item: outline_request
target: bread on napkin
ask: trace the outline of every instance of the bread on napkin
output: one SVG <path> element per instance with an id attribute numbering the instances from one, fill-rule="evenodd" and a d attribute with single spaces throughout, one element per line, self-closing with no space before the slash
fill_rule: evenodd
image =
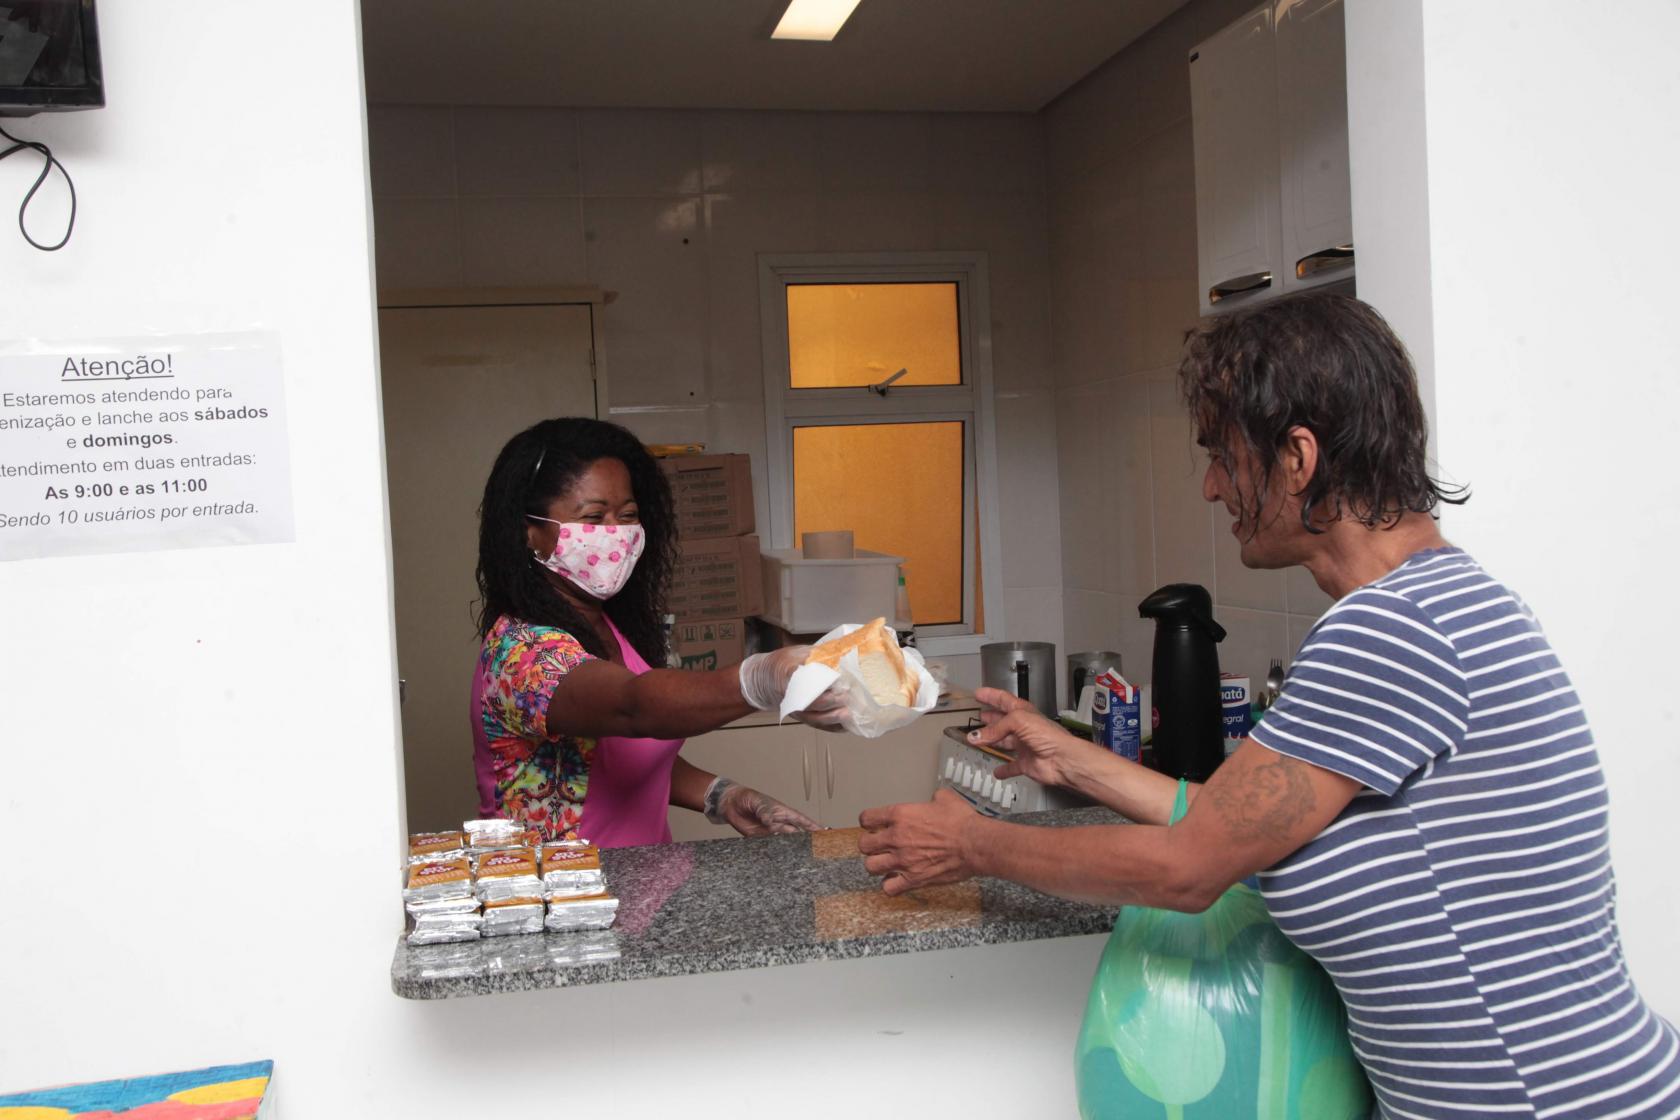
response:
<path id="1" fill-rule="evenodd" d="M 838 671 L 841 657 L 854 650 L 858 653 L 861 679 L 876 704 L 914 707 L 918 689 L 918 676 L 906 663 L 898 644 L 886 631 L 884 618 L 877 618 L 851 634 L 814 646 L 806 663 L 823 664 Z"/>

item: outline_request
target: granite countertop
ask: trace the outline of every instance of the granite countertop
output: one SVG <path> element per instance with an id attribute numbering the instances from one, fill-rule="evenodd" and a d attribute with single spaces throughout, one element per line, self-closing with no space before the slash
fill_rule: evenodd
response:
<path id="1" fill-rule="evenodd" d="M 621 899 L 617 919 L 610 930 L 506 936 L 465 943 L 412 947 L 399 940 L 392 968 L 392 990 L 408 999 L 437 999 L 933 950 L 1108 932 L 1118 910 L 1060 900 L 995 878 L 928 888 L 893 899 L 882 894 L 856 851 L 857 829 L 834 829 L 810 834 L 691 842 L 602 851 L 608 890 Z M 1010 820 L 1041 827 L 1122 822 L 1105 808 L 1086 808 L 1017 815 Z"/>

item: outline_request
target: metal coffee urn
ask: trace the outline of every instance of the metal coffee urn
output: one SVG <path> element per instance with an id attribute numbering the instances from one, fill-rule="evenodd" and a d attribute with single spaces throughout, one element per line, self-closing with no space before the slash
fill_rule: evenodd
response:
<path id="1" fill-rule="evenodd" d="M 1140 616 L 1156 620 L 1152 667 L 1152 698 L 1155 720 L 1153 748 L 1156 769 L 1172 777 L 1204 782 L 1223 760 L 1222 704 L 1217 645 L 1226 633 L 1213 618 L 1211 596 L 1203 586 L 1192 584 L 1172 584 L 1159 588 L 1139 604 Z"/>
<path id="2" fill-rule="evenodd" d="M 1039 711 L 1053 717 L 1057 711 L 1055 647 L 1052 643 L 1026 641 L 989 643 L 981 646 L 982 680 L 985 685 L 1002 689 L 1030 701 Z"/>

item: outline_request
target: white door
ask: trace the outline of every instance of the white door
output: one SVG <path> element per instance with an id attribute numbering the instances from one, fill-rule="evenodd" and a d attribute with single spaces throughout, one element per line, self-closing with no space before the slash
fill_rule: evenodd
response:
<path id="1" fill-rule="evenodd" d="M 1281 196 L 1283 289 L 1287 291 L 1348 279 L 1353 270 L 1344 16 L 1342 0 L 1299 0 L 1279 7 L 1276 29 L 1277 74 L 1282 181 Z"/>
<path id="2" fill-rule="evenodd" d="M 1280 285 L 1279 153 L 1277 127 L 1277 91 L 1270 3 L 1251 11 L 1195 48 L 1190 63 L 1198 234 L 1200 306 L 1203 313 L 1229 310 L 1276 293 Z"/>
<path id="3" fill-rule="evenodd" d="M 492 462 L 508 438 L 539 420 L 563 415 L 597 415 L 593 376 L 591 308 L 587 303 L 513 306 L 381 307 L 380 314 L 381 370 L 394 574 L 398 673 L 406 683 L 402 717 L 409 830 L 452 828 L 477 813 L 468 709 L 470 680 L 478 649 L 475 631 L 477 511 Z"/>

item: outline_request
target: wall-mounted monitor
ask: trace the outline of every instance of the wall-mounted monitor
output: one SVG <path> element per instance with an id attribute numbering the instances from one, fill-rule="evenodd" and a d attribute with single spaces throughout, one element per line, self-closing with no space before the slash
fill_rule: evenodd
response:
<path id="1" fill-rule="evenodd" d="M 101 107 L 105 104 L 94 0 L 0 0 L 0 116 L 26 116 L 45 111 L 66 111 Z"/>

